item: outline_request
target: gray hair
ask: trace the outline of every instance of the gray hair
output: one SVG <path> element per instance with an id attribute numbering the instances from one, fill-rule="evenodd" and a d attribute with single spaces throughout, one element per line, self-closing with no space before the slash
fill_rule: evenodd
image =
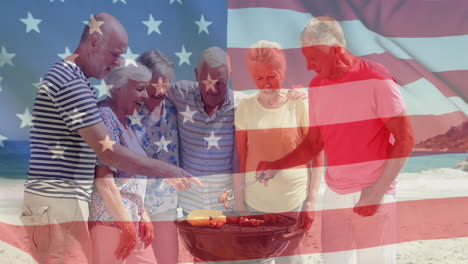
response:
<path id="1" fill-rule="evenodd" d="M 325 45 L 329 46 L 338 45 L 346 48 L 346 40 L 342 29 L 339 23 L 334 19 L 330 17 L 326 16 L 322 16 L 313 18 L 309 21 L 302 32 L 301 36 L 301 40 L 302 46 Z"/>
<path id="2" fill-rule="evenodd" d="M 211 68 L 216 68 L 224 66 L 227 67 L 227 70 L 230 69 L 230 62 L 228 56 L 228 55 L 222 48 L 214 46 L 209 48 L 205 49 L 200 56 L 198 66 L 197 66 L 199 73 L 205 66 L 205 65 L 210 67 Z"/>
<path id="3" fill-rule="evenodd" d="M 115 68 L 110 72 L 106 78 L 105 83 L 112 86 L 111 90 L 115 88 L 125 88 L 126 84 L 127 84 L 128 80 L 132 80 L 142 82 L 149 82 L 152 76 L 150 70 L 143 65 L 138 62 L 136 67 L 133 65 L 124 66 L 120 66 Z"/>
<path id="4" fill-rule="evenodd" d="M 157 50 L 150 50 L 145 52 L 138 57 L 136 61 L 147 67 L 151 71 L 153 75 L 162 76 L 160 77 L 168 76 L 169 80 L 167 81 L 171 82 L 175 79 L 174 68 L 174 63 L 167 58 L 161 51 Z"/>
<path id="5" fill-rule="evenodd" d="M 251 45 L 247 53 L 247 67 L 250 71 L 254 65 L 259 64 L 274 65 L 280 72 L 284 77 L 286 69 L 286 57 L 282 48 L 280 44 L 276 42 L 272 42 L 265 40 L 261 40 Z"/>

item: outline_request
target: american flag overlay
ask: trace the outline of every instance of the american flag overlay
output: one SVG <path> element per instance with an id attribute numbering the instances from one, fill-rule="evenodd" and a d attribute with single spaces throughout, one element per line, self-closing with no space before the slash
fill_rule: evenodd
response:
<path id="1" fill-rule="evenodd" d="M 140 137 L 146 137 L 146 143 L 136 146 L 139 152 L 181 167 L 200 180 L 202 185 L 179 193 L 166 182 L 161 192 L 172 204 L 153 203 L 151 212 L 177 206 L 177 218 L 197 209 L 235 210 L 237 196 L 245 191 L 246 210 L 257 213 L 268 213 L 268 217 L 253 217 L 249 225 L 266 224 L 256 239 L 236 240 L 244 230 L 230 234 L 229 220 L 241 224 L 240 218 L 228 218 L 226 226 L 220 228 L 210 215 L 210 236 L 193 226 L 179 226 L 175 251 L 177 263 L 209 261 L 245 261 L 249 263 L 266 263 L 309 255 L 319 256 L 317 262 L 302 257 L 302 263 L 344 263 L 327 254 L 399 245 L 415 241 L 468 238 L 468 188 L 460 185 L 468 182 L 468 0 L 94 0 L 19 0 L 0 2 L 0 200 L 0 242 L 41 263 L 37 247 L 30 239 L 34 224 L 24 227 L 18 217 L 21 212 L 25 179 L 30 176 L 29 193 L 90 202 L 92 198 L 96 155 L 87 145 L 79 150 L 61 148 L 55 137 L 67 137 L 68 129 L 75 130 L 101 122 L 108 126 L 120 126 L 107 102 L 98 107 L 93 101 L 106 101 L 111 97 L 105 80 L 90 78 L 82 93 L 73 98 L 63 98 L 56 83 L 47 90 L 48 76 L 78 76 L 86 80 L 85 71 L 73 63 L 62 62 L 77 49 L 84 28 L 89 27 L 89 34 L 99 34 L 100 26 L 93 15 L 104 12 L 115 17 L 128 32 L 128 43 L 121 56 L 124 67 L 131 67 L 140 55 L 150 50 L 159 50 L 173 63 L 174 77 L 170 80 L 160 78 L 154 86 L 157 91 L 170 88 L 162 112 L 172 123 L 154 123 L 153 138 L 148 131 L 132 127 L 149 121 L 135 112 L 128 120 L 129 127 Z M 346 42 L 345 52 L 358 58 L 347 78 L 339 82 L 321 79 L 319 71 L 310 66 L 301 36 L 308 21 L 318 17 L 330 18 L 341 26 Z M 248 60 L 255 42 L 275 43 L 284 55 L 284 76 L 280 88 L 288 89 L 287 113 L 261 107 L 259 80 L 254 73 Z M 405 160 L 396 180 L 388 182 L 386 198 L 393 196 L 375 209 L 385 218 L 357 216 L 359 196 L 351 196 L 370 186 L 388 171 L 383 168 L 395 160 Z M 214 74 L 200 77 L 200 56 L 209 47 L 218 47 L 226 52 L 230 77 Z M 304 241 L 271 231 L 271 237 L 262 237 L 268 232 L 267 221 L 280 223 L 290 214 L 292 218 L 313 216 L 313 223 L 305 229 Z M 310 195 L 311 179 L 284 175 L 296 175 L 318 165 L 325 170 L 323 180 L 319 181 L 313 207 L 301 206 Z M 221 82 L 227 85 L 226 99 L 213 115 L 205 113 L 206 94 L 217 90 Z M 41 130 L 41 116 L 60 115 L 67 111 L 76 115 L 59 126 L 47 125 L 52 131 Z M 131 138 L 107 136 L 99 140 L 103 152 L 112 150 L 115 143 L 126 146 Z M 42 161 L 40 137 L 48 138 L 50 161 L 66 173 L 52 170 Z M 86 185 L 64 191 L 62 179 L 41 182 L 48 174 L 64 176 Z M 463 159 L 458 174 L 466 177 L 452 194 L 444 185 L 457 186 L 454 176 L 441 168 L 450 168 Z M 411 130 L 411 139 L 405 151 L 391 151 L 399 135 Z M 302 190 L 294 205 L 286 204 L 275 192 L 287 193 L 291 190 Z M 282 170 L 264 186 L 255 178 L 269 170 Z M 76 159 L 84 164 L 81 179 L 69 168 Z M 133 191 L 143 193 L 152 185 L 141 176 L 146 185 L 135 184 Z M 80 113 L 80 99 L 94 106 L 88 113 Z M 328 202 L 336 199 L 347 196 L 355 202 L 348 205 Z M 427 177 L 410 178 L 415 172 L 437 178 L 438 184 L 430 184 Z M 86 144 L 76 132 L 67 139 L 72 144 Z M 119 233 L 107 237 L 103 232 L 98 241 L 120 240 Z M 132 176 L 122 176 L 125 180 L 115 178 L 117 184 L 130 184 Z M 67 107 L 73 102 L 79 110 L 55 109 L 55 105 Z M 175 229 L 170 218 L 155 219 Z M 356 230 L 350 233 L 348 221 L 357 221 Z M 67 223 L 52 223 L 59 229 L 67 229 Z M 399 124 L 387 130 L 389 119 Z M 108 228 L 123 228 L 124 224 L 109 224 Z M 156 251 L 153 260 L 165 264 Z M 99 207 L 93 221 L 100 222 Z M 360 180 L 350 179 L 349 174 L 358 175 Z M 146 230 L 140 218 L 139 230 Z M 130 257 L 127 263 L 141 263 Z M 40 102 L 46 102 L 51 108 L 42 107 Z M 290 239 L 294 249 L 285 246 Z M 105 208 L 107 199 L 99 205 Z M 135 206 L 136 215 L 142 212 Z M 312 145 L 303 144 L 309 139 Z"/>

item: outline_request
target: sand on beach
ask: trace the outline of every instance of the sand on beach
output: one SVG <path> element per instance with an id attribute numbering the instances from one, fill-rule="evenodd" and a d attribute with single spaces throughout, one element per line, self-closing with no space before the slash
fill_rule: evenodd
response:
<path id="1" fill-rule="evenodd" d="M 468 173 L 461 170 L 449 169 L 434 169 L 415 173 L 401 173 L 398 179 L 398 201 L 404 201 L 417 200 L 431 198 L 443 198 L 468 196 Z M 460 264 L 464 264 L 468 263 L 468 237 L 428 240 L 420 240 L 402 243 L 398 244 L 397 251 L 397 264 L 434 264 L 439 263 Z M 24 180 L 4 179 L 0 179 L 0 222 L 9 224 L 20 225 L 19 215 L 21 210 Z M 4 242 L 0 241 L 0 258 L 2 263 L 35 263 L 28 254 L 15 247 Z M 317 229 L 312 228 L 302 243 L 308 243 L 309 247 L 318 247 L 316 237 L 319 235 Z M 320 254 L 302 255 L 304 263 L 316 264 L 323 263 Z M 189 253 L 180 245 L 181 251 L 180 253 L 181 259 L 190 259 Z M 321 186 L 319 197 L 323 194 L 323 186 Z M 19 241 L 26 238 L 18 238 Z M 321 209 L 319 205 L 317 209 Z"/>

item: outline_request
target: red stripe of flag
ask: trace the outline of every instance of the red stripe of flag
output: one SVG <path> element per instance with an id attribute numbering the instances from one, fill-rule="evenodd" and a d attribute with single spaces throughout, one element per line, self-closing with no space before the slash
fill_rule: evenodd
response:
<path id="1" fill-rule="evenodd" d="M 388 37 L 437 37 L 459 35 L 464 35 L 468 34 L 468 21 L 465 16 L 468 12 L 468 2 L 464 0 L 451 0 L 439 1 L 417 0 L 375 0 L 371 1 L 367 0 L 301 0 L 295 1 L 273 0 L 228 0 L 228 8 L 232 9 L 261 7 L 292 10 L 303 13 L 310 13 L 314 16 L 330 16 L 339 21 L 352 20 L 361 20 L 366 27 L 375 32 Z"/>
<path id="2" fill-rule="evenodd" d="M 382 205 L 381 210 L 392 207 L 396 209 L 396 233 L 390 234 L 383 240 L 373 235 L 373 230 L 378 224 L 377 222 L 369 224 L 358 236 L 364 236 L 365 244 L 358 246 L 345 240 L 343 241 L 337 240 L 336 243 L 329 244 L 326 250 L 322 248 L 320 232 L 321 226 L 321 215 L 326 214 L 332 214 L 344 217 L 353 214 L 352 208 L 319 211 L 315 212 L 315 219 L 311 229 L 308 234 L 313 239 L 308 244 L 303 243 L 300 249 L 302 254 L 309 254 L 330 252 L 378 246 L 399 243 L 422 240 L 445 239 L 451 238 L 468 237 L 468 210 L 466 210 L 466 204 L 468 204 L 468 197 L 458 197 L 454 198 L 430 199 L 411 201 L 405 201 Z M 30 249 L 25 230 L 23 226 L 0 223 L 0 239 L 5 242 L 31 255 L 32 253 Z M 181 248 L 179 262 L 190 262 L 194 259 Z M 340 230 L 340 226 L 336 226 L 338 232 L 345 230 Z"/>
<path id="3" fill-rule="evenodd" d="M 441 93 L 448 97 L 455 96 L 461 96 L 468 97 L 468 82 L 464 81 L 468 71 L 465 70 L 433 73 L 415 60 L 409 59 L 400 59 L 395 57 L 388 53 L 372 54 L 362 57 L 381 64 L 391 72 L 400 85 L 406 85 L 422 78 L 426 79 L 439 89 Z M 307 85 L 316 74 L 312 71 L 307 71 L 305 60 L 300 49 L 283 49 L 287 62 L 287 70 L 286 74 L 285 87 L 297 84 Z M 238 48 L 229 48 L 228 52 L 231 58 L 233 74 L 234 89 L 239 91 L 256 89 L 246 67 L 246 58 L 248 49 Z"/>

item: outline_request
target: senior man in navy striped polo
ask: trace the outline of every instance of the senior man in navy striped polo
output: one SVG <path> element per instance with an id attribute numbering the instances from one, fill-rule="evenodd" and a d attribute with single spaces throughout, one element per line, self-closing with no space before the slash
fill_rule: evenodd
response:
<path id="1" fill-rule="evenodd" d="M 41 263 L 92 263 L 92 249 L 87 225 L 88 215 L 88 204 L 93 186 L 96 157 L 110 166 L 129 173 L 157 177 L 165 176 L 168 182 L 179 190 L 184 190 L 190 187 L 189 180 L 199 185 L 200 182 L 182 169 L 166 163 L 137 154 L 110 140 L 96 104 L 96 93 L 87 78 L 103 79 L 115 67 L 120 65 L 121 55 L 127 46 L 128 41 L 127 32 L 117 19 L 107 13 L 100 13 L 91 18 L 84 31 L 77 49 L 73 55 L 55 64 L 44 77 L 35 100 L 30 138 L 31 155 L 25 189 L 23 211 L 21 218 L 28 232 L 34 257 Z"/>

